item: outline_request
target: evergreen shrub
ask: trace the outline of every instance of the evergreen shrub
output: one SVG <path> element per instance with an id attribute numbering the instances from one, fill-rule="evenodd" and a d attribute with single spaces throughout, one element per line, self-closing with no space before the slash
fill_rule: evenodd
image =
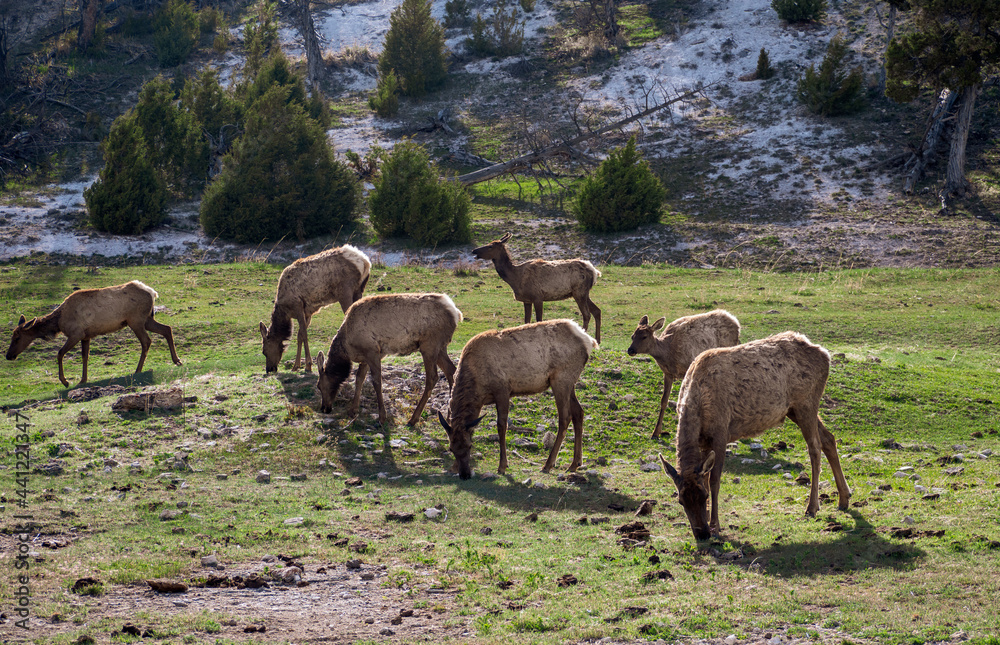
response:
<path id="1" fill-rule="evenodd" d="M 164 218 L 167 193 L 166 184 L 161 173 L 153 163 L 135 112 L 131 111 L 117 118 L 112 126 L 107 139 L 102 143 L 105 165 L 95 182 L 83 192 L 88 211 L 90 222 L 96 229 L 116 234 L 138 234 L 160 223 Z"/>
<path id="2" fill-rule="evenodd" d="M 818 70 L 812 65 L 806 70 L 797 87 L 797 96 L 813 113 L 825 116 L 836 116 L 854 113 L 864 108 L 863 85 L 863 73 L 860 65 L 847 73 L 843 68 L 843 62 L 848 53 L 847 46 L 840 37 L 836 35 L 830 42 L 827 53 Z"/>
<path id="3" fill-rule="evenodd" d="M 766 80 L 772 78 L 775 74 L 775 69 L 771 66 L 768 53 L 765 48 L 762 47 L 759 54 L 755 74 L 755 78 L 761 80 Z"/>
<path id="4" fill-rule="evenodd" d="M 624 147 L 612 151 L 593 175 L 585 179 L 574 206 L 575 215 L 584 228 L 593 232 L 614 232 L 634 229 L 640 225 L 658 222 L 662 213 L 662 205 L 667 193 L 644 158 L 636 149 L 634 136 Z"/>
<path id="5" fill-rule="evenodd" d="M 392 71 L 397 75 L 402 94 L 409 96 L 420 96 L 441 86 L 447 78 L 444 31 L 443 27 L 432 18 L 430 0 L 404 0 L 390 15 L 390 26 L 385 39 L 384 48 L 378 62 L 378 71 L 380 78 Z"/>
<path id="6" fill-rule="evenodd" d="M 470 198 L 461 184 L 441 179 L 438 167 L 430 162 L 428 153 L 418 144 L 407 141 L 396 145 L 382 164 L 380 173 L 369 196 L 370 222 L 381 238 L 407 236 L 426 246 L 433 246 L 443 242 L 463 243 L 471 240 Z"/>
<path id="7" fill-rule="evenodd" d="M 191 5 L 183 0 L 168 0 L 157 13 L 153 21 L 154 31 L 153 41 L 158 61 L 162 67 L 173 67 L 185 62 L 196 45 L 200 32 L 200 22 L 197 14 Z"/>
<path id="8" fill-rule="evenodd" d="M 387 75 L 381 76 L 378 80 L 376 89 L 374 94 L 369 97 L 369 106 L 379 117 L 386 118 L 394 116 L 398 113 L 399 105 L 399 97 L 398 99 L 399 85 L 395 72 L 391 71 Z"/>
<path id="9" fill-rule="evenodd" d="M 773 9 L 777 12 L 779 18 L 791 23 L 800 22 L 811 22 L 821 20 L 825 15 L 827 7 L 826 0 L 772 0 L 771 5 Z"/>

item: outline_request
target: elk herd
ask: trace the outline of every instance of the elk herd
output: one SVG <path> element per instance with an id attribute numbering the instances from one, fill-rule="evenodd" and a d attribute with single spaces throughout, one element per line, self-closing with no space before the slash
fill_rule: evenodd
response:
<path id="1" fill-rule="evenodd" d="M 307 332 L 313 314 L 336 301 L 346 314 L 327 351 L 315 355 L 322 412 L 331 412 L 339 389 L 357 362 L 353 399 L 347 410 L 352 417 L 358 413 L 363 382 L 370 372 L 381 424 L 387 419 L 382 387 L 382 358 L 420 352 L 426 374 L 423 392 L 407 424 L 417 424 L 442 370 L 452 391 L 447 411 L 437 411 L 461 480 L 472 476 L 472 435 L 484 406 L 495 405 L 500 449 L 499 474 L 504 474 L 508 466 L 506 440 L 511 397 L 552 391 L 556 406 L 558 431 L 542 471 L 551 471 L 570 423 L 575 437 L 569 472 L 581 467 L 584 411 L 574 391 L 588 361 L 600 341 L 601 312 L 589 294 L 600 272 L 587 260 L 514 262 L 506 248 L 510 234 L 472 251 L 476 258 L 492 261 L 500 277 L 511 286 L 516 300 L 524 304 L 525 325 L 483 332 L 471 338 L 462 350 L 457 368 L 446 351 L 463 316 L 448 294 L 410 293 L 363 296 L 372 265 L 363 252 L 347 244 L 294 262 L 280 274 L 269 326 L 259 323 L 266 372 L 277 371 L 295 320 L 298 324 L 295 369 L 299 369 L 304 347 L 306 373 L 312 368 Z M 731 313 L 719 309 L 666 322 L 641 317 L 626 353 L 651 355 L 664 374 L 664 385 L 653 439 L 660 437 L 673 381 L 683 380 L 677 402 L 676 467 L 661 455 L 662 468 L 674 483 L 695 538 L 705 539 L 719 532 L 718 499 L 727 443 L 757 436 L 789 419 L 798 425 L 807 444 L 812 476 L 806 515 L 816 516 L 821 453 L 825 455 L 836 481 L 840 509 L 846 509 L 851 493 L 841 469 L 834 436 L 819 419 L 818 410 L 829 372 L 829 352 L 792 331 L 740 344 L 740 323 Z M 129 326 L 141 342 L 141 356 L 135 373 L 141 372 L 151 341 L 148 330 L 165 337 L 174 363 L 180 365 L 170 327 L 154 320 L 153 305 L 158 293 L 141 282 L 73 292 L 52 313 L 27 321 L 21 315 L 5 358 L 12 361 L 37 338 L 50 339 L 62 332 L 67 339 L 58 353 L 59 380 L 67 387 L 62 357 L 79 342 L 83 360 L 81 384 L 86 384 L 90 339 Z M 574 298 L 583 317 L 583 327 L 568 319 L 542 321 L 542 302 Z M 591 316 L 595 322 L 595 338 L 586 333 Z M 534 307 L 536 323 L 529 322 Z"/>

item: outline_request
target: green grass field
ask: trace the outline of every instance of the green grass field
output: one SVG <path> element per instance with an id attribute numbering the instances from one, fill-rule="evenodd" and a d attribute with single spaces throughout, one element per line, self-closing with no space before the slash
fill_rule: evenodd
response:
<path id="1" fill-rule="evenodd" d="M 1000 621 L 993 602 L 1000 592 L 1000 476 L 998 448 L 1000 270 L 887 269 L 801 273 L 606 267 L 591 296 L 604 312 L 601 349 L 595 350 L 577 391 L 586 414 L 583 484 L 559 480 L 572 448 L 564 448 L 553 474 L 540 473 L 544 449 L 515 448 L 507 476 L 482 478 L 496 470 L 495 415 L 491 407 L 476 434 L 477 476 L 465 483 L 448 473 L 447 438 L 429 410 L 416 428 L 403 426 L 419 390 L 387 392 L 396 423 L 379 428 L 373 396 L 364 396 L 361 416 L 351 424 L 342 392 L 330 417 L 319 414 L 314 375 L 283 371 L 265 377 L 257 323 L 268 319 L 279 267 L 257 264 L 87 269 L 14 264 L 0 268 L 0 313 L 6 341 L 19 315 L 43 315 L 73 290 L 140 279 L 159 291 L 157 320 L 171 325 L 184 366 L 172 366 L 164 339 L 154 335 L 145 373 L 132 377 L 140 346 L 128 329 L 92 342 L 89 385 L 180 386 L 198 401 L 177 412 L 115 413 L 109 396 L 75 404 L 57 381 L 55 356 L 62 340 L 39 341 L 14 361 L 0 364 L 0 405 L 26 413 L 35 465 L 60 455 L 67 469 L 57 478 L 32 472 L 26 502 L 42 536 L 75 532 L 72 546 L 48 552 L 31 567 L 36 642 L 72 643 L 88 635 L 103 643 L 122 622 L 109 616 L 99 594 L 126 593 L 134 582 L 157 576 L 195 582 L 206 575 L 196 556 L 213 553 L 229 564 L 256 562 L 266 553 L 288 553 L 308 562 L 340 563 L 352 556 L 385 568 L 379 584 L 438 611 L 428 588 L 448 588 L 450 601 L 440 607 L 441 641 L 559 643 L 601 639 L 747 638 L 768 629 L 811 641 L 828 632 L 850 642 L 921 643 L 944 640 L 960 630 L 976 643 L 999 643 Z M 669 319 L 721 307 L 740 318 L 744 342 L 789 329 L 804 333 L 835 355 L 821 415 L 837 439 L 854 504 L 840 513 L 825 460 L 822 509 L 815 519 L 803 517 L 809 489 L 793 481 L 808 460 L 803 439 L 790 422 L 757 438 L 769 455 L 745 441 L 727 458 L 720 503 L 722 536 L 710 543 L 695 543 L 668 477 L 642 468 L 661 452 L 672 459 L 675 417 L 668 413 L 666 438 L 651 441 L 663 377 L 651 358 L 626 356 L 630 336 L 641 315 Z M 520 324 L 523 309 L 491 268 L 460 276 L 446 269 L 374 268 L 368 292 L 444 291 L 466 315 L 450 347 L 455 360 L 467 339 L 483 330 Z M 159 642 L 243 641 L 249 637 L 192 609 L 143 613 Z M 0 429 L 2 543 L 9 564 L 17 506 L 13 416 Z M 545 394 L 513 401 L 509 438 L 539 439 L 556 422 L 552 396 Z M 343 315 L 336 305 L 315 315 L 310 331 L 312 353 L 325 350 Z M 651 532 L 646 544 L 626 549 L 614 529 L 638 518 Z M 13 566 L 0 567 L 0 604 L 11 607 L 16 589 Z M 325 537 L 330 534 L 365 536 L 368 546 L 359 556 Z M 306 481 L 258 485 L 253 476 L 262 468 L 281 478 L 304 472 Z M 580 317 L 572 301 L 546 304 L 546 317 Z M 68 590 L 82 576 L 94 576 L 103 585 L 89 597 Z M 192 471 L 175 473 L 187 486 L 171 485 L 170 465 L 181 451 Z M 80 375 L 79 349 L 67 356 L 66 375 L 74 384 Z M 645 498 L 658 501 L 651 515 L 635 518 L 632 512 Z M 413 522 L 386 524 L 387 512 L 416 513 Z M 418 367 L 417 355 L 386 360 L 391 367 Z M 443 503 L 447 519 L 428 520 L 422 510 Z M 160 512 L 188 502 L 178 518 L 160 522 Z M 344 496 L 345 479 L 359 475 L 365 485 Z M 0 638 L 21 634 L 0 624 Z M 290 640 L 268 631 L 267 642 Z M 567 573 L 578 583 L 559 586 Z"/>

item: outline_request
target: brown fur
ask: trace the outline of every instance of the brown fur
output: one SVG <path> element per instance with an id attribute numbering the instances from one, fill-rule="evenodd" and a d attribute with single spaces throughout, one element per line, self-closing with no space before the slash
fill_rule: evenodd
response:
<path id="1" fill-rule="evenodd" d="M 692 364 L 683 382 L 678 408 L 677 471 L 660 456 L 664 469 L 674 482 L 696 539 L 705 539 L 719 530 L 718 497 L 726 445 L 740 439 L 754 437 L 779 424 L 787 417 L 799 426 L 807 445 L 812 468 L 811 489 L 806 514 L 813 517 L 819 509 L 818 486 L 821 452 L 826 455 L 838 488 L 840 509 L 846 509 L 851 493 L 841 469 L 835 439 L 818 417 L 818 410 L 829 372 L 829 353 L 799 333 L 784 332 L 767 338 L 732 347 L 704 351 Z M 711 520 L 707 516 L 705 505 L 711 496 Z"/>
<path id="2" fill-rule="evenodd" d="M 351 245 L 346 245 L 297 260 L 283 270 L 279 278 L 270 327 L 261 322 L 259 328 L 263 340 L 262 352 L 266 359 L 266 372 L 277 371 L 286 343 L 291 338 L 291 319 L 298 321 L 297 352 L 293 370 L 300 369 L 303 347 L 305 351 L 305 372 L 311 372 L 312 360 L 308 344 L 307 330 L 314 314 L 325 306 L 338 302 L 344 312 L 362 296 L 370 275 L 371 263 L 365 254 Z"/>
<path id="3" fill-rule="evenodd" d="M 500 462 L 497 473 L 503 474 L 507 468 L 506 439 L 507 423 L 511 396 L 540 393 L 551 388 L 555 399 L 558 416 L 558 434 L 542 471 L 547 472 L 552 469 L 571 420 L 575 431 L 574 456 L 568 470 L 575 471 L 582 463 L 583 410 L 575 394 L 575 387 L 592 351 L 599 344 L 573 321 L 564 319 L 529 324 L 502 330 L 491 330 L 478 334 L 467 343 L 462 353 L 450 404 L 450 423 L 439 414 L 439 419 L 449 435 L 451 450 L 455 456 L 460 477 L 467 480 L 471 475 L 470 457 L 473 429 L 482 417 L 477 418 L 483 406 L 494 403 L 497 409 L 497 426 L 500 442 Z"/>
<path id="4" fill-rule="evenodd" d="M 13 360 L 37 338 L 50 339 L 63 332 L 67 339 L 57 355 L 60 382 L 68 388 L 70 382 L 64 377 L 63 360 L 66 353 L 79 342 L 82 349 L 82 377 L 78 385 L 86 384 L 91 338 L 117 331 L 128 325 L 133 331 L 141 343 L 141 356 L 135 372 L 140 373 L 152 341 L 147 331 L 158 333 L 166 338 L 173 362 L 178 365 L 182 364 L 175 351 L 171 328 L 154 320 L 153 308 L 157 293 L 141 282 L 133 281 L 125 284 L 97 289 L 80 290 L 71 294 L 50 314 L 27 321 L 22 314 L 15 330 L 6 356 L 7 360 Z"/>
<path id="5" fill-rule="evenodd" d="M 673 382 L 682 379 L 689 366 L 700 353 L 710 348 L 733 346 L 739 343 L 740 325 L 736 318 L 724 310 L 715 310 L 705 313 L 682 317 L 670 323 L 658 337 L 653 334 L 662 327 L 666 319 L 662 317 L 652 324 L 643 315 L 632 337 L 627 353 L 631 356 L 638 354 L 647 354 L 652 356 L 664 373 L 664 385 L 657 422 L 651 438 L 656 439 L 661 434 L 664 415 Z"/>
<path id="6" fill-rule="evenodd" d="M 349 375 L 352 363 L 360 363 L 356 375 L 355 391 L 349 414 L 356 415 L 359 407 L 361 391 L 366 374 L 370 370 L 378 404 L 380 423 L 387 422 L 381 383 L 381 358 L 388 355 L 407 355 L 419 350 L 423 358 L 425 373 L 424 392 L 407 424 L 416 425 L 438 377 L 437 367 L 444 371 L 450 386 L 454 382 L 455 367 L 447 353 L 447 347 L 463 315 L 447 295 L 431 293 L 373 295 L 363 298 L 349 308 L 342 324 L 331 344 L 328 356 L 325 360 L 321 351 L 317 356 L 322 412 L 330 412 L 337 391 Z"/>
<path id="7" fill-rule="evenodd" d="M 577 303 L 583 318 L 583 329 L 587 329 L 592 314 L 595 321 L 595 338 L 600 343 L 601 311 L 589 296 L 595 281 L 602 274 L 589 262 L 581 259 L 550 261 L 537 259 L 514 265 L 505 245 L 512 235 L 508 233 L 501 238 L 471 251 L 475 257 L 492 261 L 500 277 L 512 287 L 516 301 L 524 303 L 524 323 L 530 323 L 532 305 L 535 310 L 536 322 L 542 321 L 543 302 L 563 300 L 572 297 Z"/>

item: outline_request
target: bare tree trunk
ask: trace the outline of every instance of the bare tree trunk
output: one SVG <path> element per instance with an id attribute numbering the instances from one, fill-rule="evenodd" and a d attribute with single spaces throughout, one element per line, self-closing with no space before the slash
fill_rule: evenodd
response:
<path id="1" fill-rule="evenodd" d="M 904 167 L 904 173 L 912 165 L 904 181 L 903 192 L 907 194 L 912 194 L 926 167 L 934 158 L 939 141 L 946 122 L 950 115 L 957 96 L 956 92 L 947 90 L 947 94 L 940 98 L 931 117 L 931 122 L 923 138 L 920 149 L 916 151 Z"/>
<path id="2" fill-rule="evenodd" d="M 80 52 L 84 52 L 91 46 L 96 30 L 100 14 L 101 5 L 104 0 L 81 0 L 81 19 L 78 33 L 77 46 Z"/>
<path id="3" fill-rule="evenodd" d="M 310 0 L 297 0 L 299 19 L 299 28 L 303 39 L 307 62 L 307 83 L 312 90 L 318 90 L 321 72 L 322 58 L 319 42 L 310 10 Z"/>
<path id="4" fill-rule="evenodd" d="M 876 11 L 879 19 L 886 31 L 886 36 L 885 45 L 882 52 L 880 68 L 878 74 L 878 91 L 880 96 L 884 96 L 886 87 L 886 56 L 888 48 L 894 37 L 894 31 L 897 13 L 897 7 L 890 4 L 887 18 L 884 22 L 881 15 L 878 11 L 878 7 L 876 4 Z"/>
<path id="5" fill-rule="evenodd" d="M 951 142 L 945 185 L 943 191 L 944 195 L 955 195 L 961 197 L 965 195 L 968 185 L 964 172 L 966 156 L 966 147 L 976 100 L 981 89 L 981 85 L 977 84 L 962 89 L 957 100 L 958 106 L 955 116 L 955 122 Z"/>

